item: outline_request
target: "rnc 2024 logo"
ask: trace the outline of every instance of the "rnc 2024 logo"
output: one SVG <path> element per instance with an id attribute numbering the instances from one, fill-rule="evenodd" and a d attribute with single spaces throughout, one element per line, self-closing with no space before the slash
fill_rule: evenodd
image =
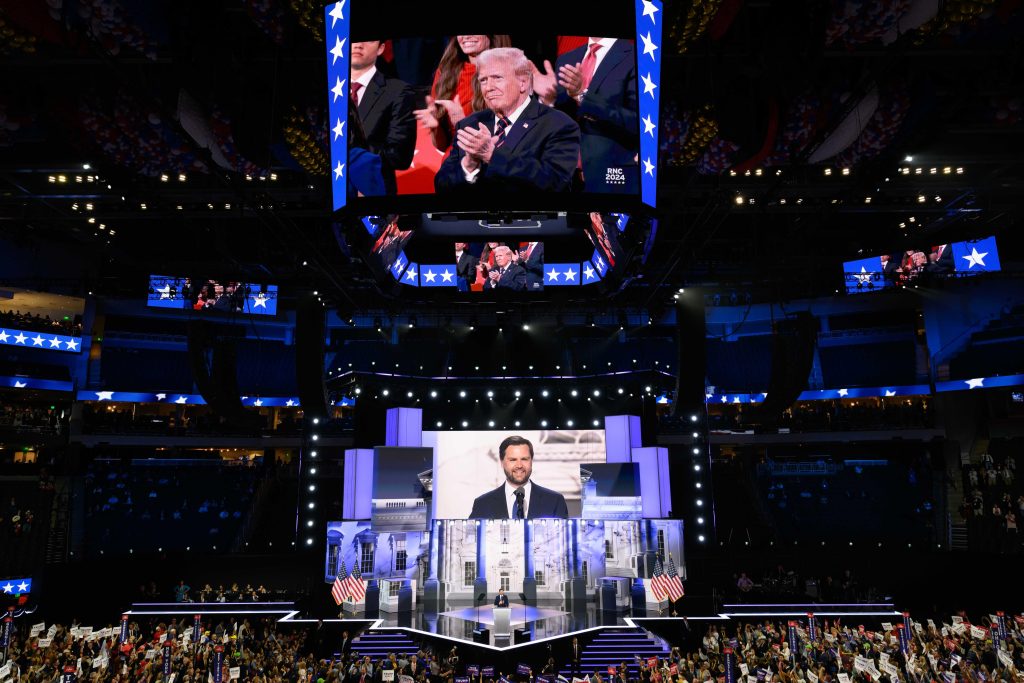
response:
<path id="1" fill-rule="evenodd" d="M 606 184 L 611 184 L 624 185 L 626 181 L 623 167 L 609 167 L 606 171 L 606 176 L 605 180 Z"/>

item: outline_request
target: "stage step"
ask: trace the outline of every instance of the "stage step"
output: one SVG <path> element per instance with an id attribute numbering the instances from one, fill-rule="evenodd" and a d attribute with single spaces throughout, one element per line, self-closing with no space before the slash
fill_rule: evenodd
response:
<path id="1" fill-rule="evenodd" d="M 408 655 L 417 653 L 418 648 L 413 640 L 403 633 L 391 631 L 379 632 L 368 631 L 361 634 L 352 641 L 352 652 L 361 656 L 367 655 L 374 659 L 378 659 L 391 653 Z"/>
<path id="2" fill-rule="evenodd" d="M 641 629 L 617 629 L 603 631 L 597 634 L 583 649 L 580 668 L 583 675 L 591 674 L 596 671 L 604 674 L 610 666 L 618 667 L 622 662 L 626 662 L 630 678 L 639 675 L 639 667 L 635 659 L 637 655 L 644 659 L 654 657 L 665 658 L 671 653 L 664 642 Z M 571 675 L 571 666 L 562 666 L 560 673 L 569 679 Z"/>

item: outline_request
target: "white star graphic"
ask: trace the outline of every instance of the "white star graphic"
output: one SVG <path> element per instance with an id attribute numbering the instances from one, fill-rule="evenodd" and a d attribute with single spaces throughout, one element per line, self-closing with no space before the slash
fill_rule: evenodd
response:
<path id="1" fill-rule="evenodd" d="M 741 403 L 741 400 L 739 396 L 734 397 L 734 398 L 732 402 L 735 404 Z"/>
<path id="2" fill-rule="evenodd" d="M 340 97 L 345 96 L 345 91 L 346 87 L 347 79 L 342 79 L 336 76 L 336 82 L 335 86 L 331 90 L 333 97 L 332 102 L 334 102 Z"/>
<path id="3" fill-rule="evenodd" d="M 976 378 L 974 379 L 965 380 L 965 382 L 968 386 L 969 389 L 984 388 L 984 378 Z"/>
<path id="4" fill-rule="evenodd" d="M 15 336 L 15 343 L 20 344 L 24 345 L 27 338 L 20 330 L 17 336 Z"/>
<path id="5" fill-rule="evenodd" d="M 33 344 L 34 346 L 38 346 L 42 347 L 43 342 L 44 340 L 45 339 L 41 337 L 42 336 L 37 334 L 37 337 L 33 338 L 32 337 Z"/>
<path id="6" fill-rule="evenodd" d="M 559 273 L 553 267 L 552 270 L 547 273 L 548 281 L 552 281 L 557 282 L 559 277 Z"/>
<path id="7" fill-rule="evenodd" d="M 333 29 L 338 20 L 344 20 L 343 10 L 346 0 L 341 0 L 341 2 L 335 3 L 329 15 L 332 19 L 331 28 Z"/>
<path id="8" fill-rule="evenodd" d="M 27 383 L 15 380 L 14 388 L 25 388 L 27 385 Z"/>
<path id="9" fill-rule="evenodd" d="M 450 283 L 452 281 L 454 274 L 451 270 L 445 269 L 441 274 L 442 282 L 446 283 Z"/>
<path id="10" fill-rule="evenodd" d="M 654 14 L 659 11 L 657 7 L 653 3 L 648 0 L 643 0 L 644 9 L 643 16 L 649 16 L 652 22 L 652 23 L 656 23 Z"/>
<path id="11" fill-rule="evenodd" d="M 254 406 L 258 407 L 262 407 L 263 403 L 263 401 L 259 398 L 257 398 L 254 402 Z"/>
<path id="12" fill-rule="evenodd" d="M 728 401 L 728 397 L 723 395 L 721 398 L 721 402 L 723 403 L 727 403 Z"/>
<path id="13" fill-rule="evenodd" d="M 343 176 L 343 170 L 345 165 L 339 161 L 337 165 L 334 170 L 335 179 L 341 179 Z"/>
<path id="14" fill-rule="evenodd" d="M 840 397 L 844 397 L 848 396 L 848 389 L 844 388 L 838 390 L 838 394 Z"/>
<path id="15" fill-rule="evenodd" d="M 565 276 L 566 282 L 575 282 L 577 273 L 570 267 L 564 274 Z"/>
<path id="16" fill-rule="evenodd" d="M 762 401 L 767 398 L 767 394 L 766 392 L 762 392 Z"/>
<path id="17" fill-rule="evenodd" d="M 187 403 L 188 397 L 186 396 L 180 395 L 174 402 L 177 404 L 181 404 L 183 405 Z"/>
<path id="18" fill-rule="evenodd" d="M 865 267 L 863 265 L 860 272 L 854 276 L 857 281 L 862 284 L 868 284 L 872 278 L 872 274 L 867 272 Z"/>
<path id="19" fill-rule="evenodd" d="M 165 286 L 161 288 L 157 288 L 157 290 L 160 294 L 160 300 L 170 299 L 170 285 L 165 283 Z"/>
<path id="20" fill-rule="evenodd" d="M 155 395 L 157 401 L 161 401 L 166 399 L 166 393 L 158 393 Z"/>
<path id="21" fill-rule="evenodd" d="M 598 271 L 602 272 L 605 268 L 605 264 L 603 260 L 599 255 L 595 263 L 597 267 Z"/>
<path id="22" fill-rule="evenodd" d="M 641 79 L 644 84 L 644 94 L 651 94 L 652 98 L 654 97 L 654 90 L 658 87 L 652 80 L 650 72 L 645 76 L 642 76 Z"/>
<path id="23" fill-rule="evenodd" d="M 112 400 L 113 391 L 98 391 L 100 392 L 95 392 L 97 397 L 98 401 L 108 400 Z"/>
<path id="24" fill-rule="evenodd" d="M 654 131 L 656 126 L 648 114 L 641 119 L 644 125 L 644 129 L 643 133 L 651 135 L 651 137 L 654 137 Z"/>
<path id="25" fill-rule="evenodd" d="M 653 176 L 654 166 L 651 162 L 649 157 L 643 160 L 644 168 L 644 173 Z"/>
<path id="26" fill-rule="evenodd" d="M 4 330 L 0 330 L 0 343 L 2 343 L 6 344 L 8 339 L 11 336 Z"/>
<path id="27" fill-rule="evenodd" d="M 972 253 L 969 255 L 961 257 L 969 261 L 969 269 L 977 265 L 982 267 L 986 266 L 983 259 L 988 255 L 988 252 L 979 253 L 975 247 L 972 247 Z"/>
<path id="28" fill-rule="evenodd" d="M 19 583 L 17 587 L 19 592 L 24 592 L 28 590 L 28 585 L 26 582 L 22 581 L 23 582 Z"/>
<path id="29" fill-rule="evenodd" d="M 647 36 L 640 36 L 642 41 L 644 45 L 643 54 L 649 54 L 653 60 L 655 59 L 654 52 L 659 47 L 652 41 L 650 32 L 649 30 Z"/>
<path id="30" fill-rule="evenodd" d="M 340 118 L 337 118 L 335 127 L 332 130 L 334 134 L 334 139 L 336 140 L 344 135 L 344 122 L 341 121 Z"/>
<path id="31" fill-rule="evenodd" d="M 55 336 L 55 337 L 47 341 L 50 343 L 50 348 L 59 348 L 62 342 L 59 338 Z"/>
<path id="32" fill-rule="evenodd" d="M 884 395 L 886 397 L 893 397 L 897 394 L 895 390 L 885 390 Z"/>
<path id="33" fill-rule="evenodd" d="M 330 51 L 333 56 L 332 65 L 335 64 L 338 59 L 343 57 L 343 50 L 346 39 L 342 39 L 336 35 L 336 42 L 334 46 Z"/>
<path id="34" fill-rule="evenodd" d="M 428 282 L 435 282 L 438 275 L 434 273 L 429 269 L 424 275 L 425 280 Z"/>
<path id="35" fill-rule="evenodd" d="M 75 339 L 70 339 L 65 342 L 67 350 L 72 351 L 77 351 L 79 344 Z"/>
<path id="36" fill-rule="evenodd" d="M 293 407 L 295 404 L 294 400 L 290 399 L 288 399 L 285 404 L 286 407 Z"/>
<path id="37" fill-rule="evenodd" d="M 417 273 L 414 267 L 410 267 L 406 274 L 406 278 L 411 281 L 416 281 Z"/>
<path id="38" fill-rule="evenodd" d="M 594 279 L 595 272 L 593 268 L 589 265 L 583 270 L 583 274 L 585 275 L 585 279 L 588 280 Z"/>
<path id="39" fill-rule="evenodd" d="M 3 586 L 3 589 L 4 593 L 12 593 L 13 591 L 14 586 L 9 581 L 7 584 Z"/>
<path id="40" fill-rule="evenodd" d="M 262 308 L 266 309 L 267 298 L 264 293 L 261 292 L 254 296 L 253 297 L 253 308 Z"/>

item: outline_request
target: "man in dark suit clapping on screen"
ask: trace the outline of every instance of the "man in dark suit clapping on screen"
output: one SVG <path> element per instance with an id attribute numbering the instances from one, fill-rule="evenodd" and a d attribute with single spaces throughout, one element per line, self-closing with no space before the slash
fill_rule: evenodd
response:
<path id="1" fill-rule="evenodd" d="M 436 191 L 468 191 L 475 187 L 505 192 L 535 191 L 556 192 L 568 191 L 580 154 L 580 130 L 576 122 L 563 112 L 543 104 L 533 97 L 533 65 L 518 48 L 495 48 L 482 52 L 477 58 L 477 76 L 487 108 L 464 118 L 457 126 L 456 143 L 435 177 Z"/>

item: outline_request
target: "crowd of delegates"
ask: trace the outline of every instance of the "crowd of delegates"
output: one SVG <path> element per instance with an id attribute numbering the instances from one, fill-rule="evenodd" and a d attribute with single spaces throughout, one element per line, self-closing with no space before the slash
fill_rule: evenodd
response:
<path id="1" fill-rule="evenodd" d="M 710 625 L 703 634 L 692 632 L 684 619 L 684 641 L 672 648 L 668 657 L 626 661 L 602 671 L 573 671 L 573 676 L 587 677 L 591 683 L 692 683 L 754 680 L 767 683 L 1019 683 L 1024 679 L 1024 616 L 1005 615 L 1001 631 L 994 614 L 972 622 L 962 613 L 946 619 L 911 621 L 904 648 L 897 633 L 904 620 L 894 615 L 893 622 L 868 627 L 841 619 L 816 618 L 814 634 L 806 618 L 794 622 L 794 637 L 791 641 L 787 623 L 769 620 Z M 219 647 L 223 651 L 221 681 L 236 680 L 240 683 L 379 683 L 385 671 L 407 676 L 417 683 L 450 683 L 466 673 L 467 664 L 454 648 L 441 655 L 423 647 L 416 652 L 394 653 L 378 660 L 352 653 L 350 633 L 330 636 L 321 621 L 315 627 L 295 629 L 273 621 L 229 617 L 214 624 L 202 623 L 196 643 L 191 618 L 141 627 L 136 621 L 127 624 L 128 639 L 121 643 L 119 625 L 91 628 L 19 624 L 12 635 L 9 653 L 11 683 L 37 683 L 54 680 L 68 671 L 91 683 L 165 683 L 171 679 L 163 674 L 165 642 L 170 644 L 168 666 L 175 682 L 202 683 L 211 679 Z M 472 683 L 492 683 L 498 676 L 509 681 L 526 681 L 534 677 L 496 671 L 495 678 L 471 677 Z M 538 674 L 556 675 L 558 663 L 553 656 Z"/>
<path id="2" fill-rule="evenodd" d="M 198 463 L 187 468 L 127 466 L 93 462 L 85 477 L 86 528 L 90 548 L 96 550 L 154 549 L 158 546 L 170 549 L 182 549 L 190 545 L 210 544 L 228 547 L 234 540 L 248 510 L 258 479 L 257 468 L 246 466 L 244 462 L 220 461 L 212 463 Z"/>
<path id="3" fill-rule="evenodd" d="M 60 412 L 48 406 L 20 406 L 8 404 L 0 407 L 0 427 L 31 428 L 36 431 L 45 430 L 59 432 L 62 426 Z"/>
<path id="4" fill-rule="evenodd" d="M 1017 479 L 1017 455 L 1008 454 L 998 460 L 989 453 L 981 455 L 981 463 L 977 466 L 965 466 L 964 478 L 967 492 L 961 505 L 960 514 L 967 523 L 969 540 L 976 549 L 991 552 L 1015 553 L 1021 550 L 1019 526 L 1024 516 L 1024 488 Z"/>
<path id="5" fill-rule="evenodd" d="M 59 319 L 53 319 L 48 315 L 38 315 L 27 312 L 23 313 L 19 310 L 8 310 L 0 311 L 0 329 L 4 328 L 74 336 L 82 336 L 82 321 L 80 315 L 70 316 Z"/>
<path id="6" fill-rule="evenodd" d="M 926 396 L 911 398 L 867 399 L 800 402 L 784 412 L 778 423 L 779 427 L 799 432 L 814 431 L 842 431 L 876 429 L 903 429 L 926 428 L 934 424 L 931 402 Z M 738 430 L 747 428 L 756 413 L 756 405 L 733 404 L 709 405 L 709 423 L 712 429 L 725 430 Z M 684 420 L 682 427 L 687 427 Z"/>

